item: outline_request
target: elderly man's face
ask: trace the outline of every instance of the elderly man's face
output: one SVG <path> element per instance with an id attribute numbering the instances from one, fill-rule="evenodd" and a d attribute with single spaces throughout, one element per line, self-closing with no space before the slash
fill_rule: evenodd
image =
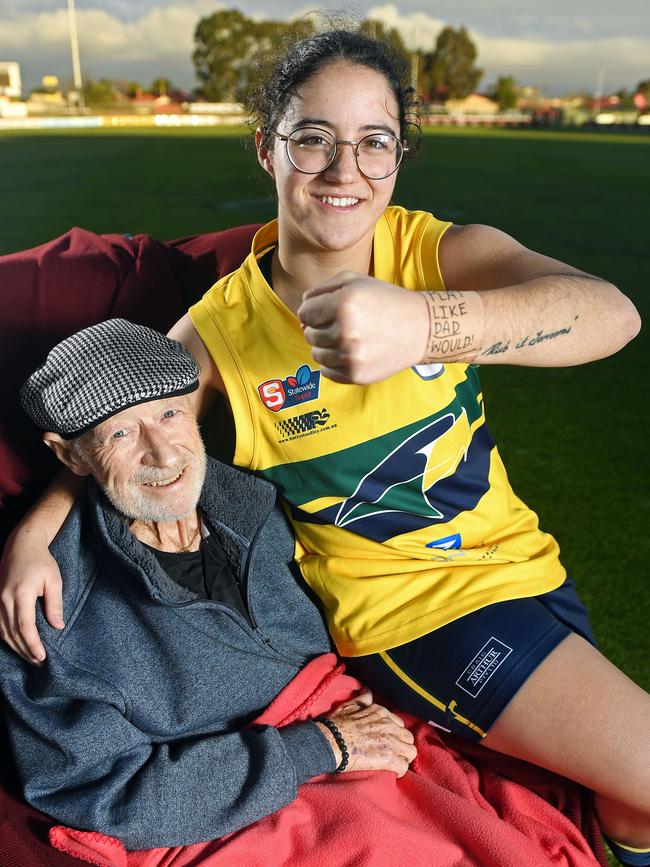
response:
<path id="1" fill-rule="evenodd" d="M 183 518 L 195 509 L 205 478 L 205 451 L 190 401 L 187 396 L 149 402 L 124 410 L 96 427 L 82 442 L 81 449 L 84 461 L 108 498 L 118 511 L 130 518 L 158 522 Z"/>

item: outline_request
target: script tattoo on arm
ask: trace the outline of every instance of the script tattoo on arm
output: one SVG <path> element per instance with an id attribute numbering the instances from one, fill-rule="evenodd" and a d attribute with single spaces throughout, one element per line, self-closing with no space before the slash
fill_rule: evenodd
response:
<path id="1" fill-rule="evenodd" d="M 482 356 L 492 356 L 504 353 L 511 349 L 515 351 L 523 349 L 527 347 L 534 347 L 545 341 L 550 341 L 571 333 L 573 325 L 569 325 L 553 331 L 538 330 L 533 334 L 528 334 L 512 344 L 510 338 L 503 341 L 497 341 L 479 353 Z M 579 318 L 576 314 L 574 321 Z"/>

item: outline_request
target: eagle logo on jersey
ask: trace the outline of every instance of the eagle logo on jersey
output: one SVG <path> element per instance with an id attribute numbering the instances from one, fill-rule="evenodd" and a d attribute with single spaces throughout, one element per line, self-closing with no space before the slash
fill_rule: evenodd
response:
<path id="1" fill-rule="evenodd" d="M 461 461 L 465 459 L 471 439 L 471 430 L 464 407 L 457 418 L 451 412 L 444 415 L 414 434 L 404 441 L 363 477 L 353 494 L 342 502 L 333 523 L 337 526 L 347 527 L 356 521 L 369 519 L 373 514 L 388 512 L 384 504 L 387 500 L 396 505 L 400 498 L 399 488 L 419 483 L 423 507 L 422 514 L 438 520 L 443 520 L 445 516 L 436 503 L 434 495 L 434 488 L 440 480 L 453 474 Z"/>
<path id="2" fill-rule="evenodd" d="M 465 407 L 457 414 L 450 411 L 428 421 L 404 439 L 387 454 L 382 455 L 361 477 L 352 493 L 341 501 L 311 513 L 293 504 L 291 513 L 296 521 L 331 524 L 380 542 L 393 537 L 442 523 L 448 523 L 461 512 L 472 510 L 489 488 L 490 457 L 494 444 L 485 422 L 472 429 Z"/>

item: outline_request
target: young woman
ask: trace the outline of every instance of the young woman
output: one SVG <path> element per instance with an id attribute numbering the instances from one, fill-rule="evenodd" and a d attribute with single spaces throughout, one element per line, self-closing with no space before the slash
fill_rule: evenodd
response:
<path id="1" fill-rule="evenodd" d="M 436 726 L 563 773 L 593 789 L 604 832 L 622 844 L 616 852 L 629 863 L 650 864 L 650 746 L 647 736 L 650 697 L 615 668 L 593 646 L 587 617 L 559 561 L 556 541 L 538 529 L 536 516 L 513 493 L 486 424 L 476 364 L 575 365 L 614 353 L 635 336 L 640 322 L 632 304 L 611 284 L 529 250 L 493 227 L 449 225 L 428 214 L 390 206 L 397 170 L 408 149 L 413 93 L 406 84 L 406 65 L 385 46 L 349 31 L 329 31 L 294 44 L 253 97 L 258 160 L 277 187 L 278 218 L 257 233 L 251 254 L 238 271 L 216 284 L 172 330 L 202 364 L 202 411 L 217 390 L 227 395 L 236 428 L 235 463 L 264 475 L 280 488 L 298 536 L 296 554 L 306 580 L 320 597 L 333 639 L 353 670 L 383 694 Z M 59 486 L 16 531 L 6 554 L 2 617 L 5 639 L 20 652 L 34 656 L 42 649 L 33 625 L 34 598 L 43 594 L 49 621 L 62 623 L 56 574 L 43 549 L 67 512 L 71 495 Z"/>

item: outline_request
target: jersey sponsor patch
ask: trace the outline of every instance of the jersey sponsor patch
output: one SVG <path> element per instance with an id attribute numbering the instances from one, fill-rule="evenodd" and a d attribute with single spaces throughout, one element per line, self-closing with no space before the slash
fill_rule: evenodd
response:
<path id="1" fill-rule="evenodd" d="M 275 428 L 278 435 L 278 441 L 281 443 L 291 440 L 320 433 L 337 427 L 336 423 L 329 423 L 331 417 L 326 407 L 319 410 L 313 410 L 275 423 Z"/>
<path id="2" fill-rule="evenodd" d="M 470 662 L 455 683 L 472 697 L 476 698 L 483 688 L 513 650 L 492 635 Z"/>
<path id="3" fill-rule="evenodd" d="M 306 364 L 298 368 L 295 374 L 290 375 L 283 379 L 269 379 L 258 386 L 258 392 L 263 405 L 274 412 L 294 407 L 318 398 L 320 387 L 320 370 L 311 370 L 310 366 Z"/>
<path id="4" fill-rule="evenodd" d="M 436 548 L 445 550 L 461 548 L 461 533 L 456 533 L 427 543 L 426 548 Z"/>

